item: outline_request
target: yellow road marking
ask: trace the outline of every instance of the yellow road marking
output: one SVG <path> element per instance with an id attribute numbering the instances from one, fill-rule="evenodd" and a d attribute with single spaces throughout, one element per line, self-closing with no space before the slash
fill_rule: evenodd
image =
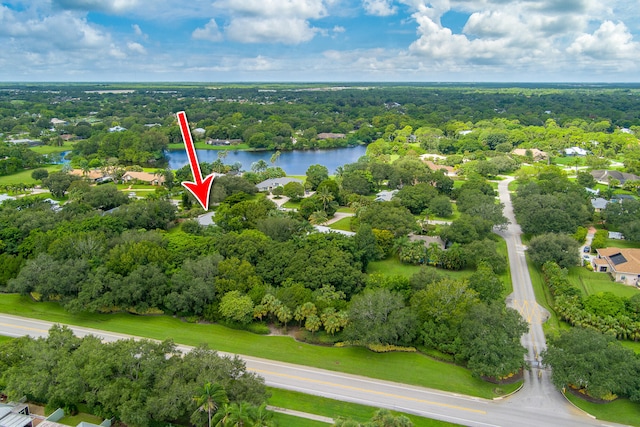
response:
<path id="1" fill-rule="evenodd" d="M 522 316 L 528 323 L 542 323 L 542 313 L 536 302 L 532 303 L 526 300 L 522 301 L 518 300 L 513 300 L 512 303 L 514 307 Z"/>
<path id="2" fill-rule="evenodd" d="M 339 388 L 383 396 L 421 403 L 453 409 L 481 414 L 486 414 L 486 411 L 463 407 L 461 406 L 437 402 L 416 398 L 372 390 L 359 387 L 338 384 L 326 381 L 307 378 L 294 375 L 279 373 L 258 369 L 247 369 L 259 373 L 293 379 L 300 381 L 313 383 L 331 386 Z M 12 327 L 13 328 L 38 332 L 44 333 L 48 333 L 48 330 L 4 323 L 0 323 L 0 326 Z"/>
<path id="3" fill-rule="evenodd" d="M 48 330 L 41 329 L 24 326 L 14 325 L 12 324 L 0 323 L 0 326 L 4 326 L 12 328 L 20 329 L 38 332 L 43 333 L 48 333 Z"/>
<path id="4" fill-rule="evenodd" d="M 389 393 L 372 390 L 359 387 L 338 384 L 326 381 L 307 378 L 294 375 L 279 373 L 258 369 L 248 369 L 255 372 L 265 374 L 293 379 L 301 381 L 336 387 L 344 389 L 362 392 L 386 397 L 390 397 L 410 401 L 436 406 L 481 414 L 486 414 L 486 411 L 463 407 L 461 406 L 437 402 Z"/>

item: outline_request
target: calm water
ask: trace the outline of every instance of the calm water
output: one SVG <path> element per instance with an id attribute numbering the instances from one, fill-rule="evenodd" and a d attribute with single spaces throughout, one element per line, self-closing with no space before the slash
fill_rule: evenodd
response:
<path id="1" fill-rule="evenodd" d="M 357 147 L 326 150 L 283 151 L 274 165 L 270 161 L 274 151 L 229 151 L 227 157 L 221 160 L 229 166 L 237 162 L 242 164 L 241 170 L 250 170 L 253 163 L 260 160 L 266 161 L 268 165 L 280 167 L 289 175 L 305 175 L 310 165 L 318 164 L 326 166 L 330 174 L 334 174 L 337 168 L 345 164 L 356 162 L 360 157 L 365 155 L 366 146 L 355 146 Z M 166 153 L 170 169 L 179 169 L 188 163 L 187 155 L 185 150 L 171 150 Z M 218 150 L 197 150 L 198 161 L 212 163 L 218 159 Z"/>

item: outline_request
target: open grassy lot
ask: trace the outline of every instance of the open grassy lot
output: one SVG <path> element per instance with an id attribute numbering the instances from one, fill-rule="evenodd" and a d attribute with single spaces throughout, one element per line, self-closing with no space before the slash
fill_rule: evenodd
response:
<path id="1" fill-rule="evenodd" d="M 334 223 L 330 224 L 330 228 L 338 230 L 348 231 L 352 231 L 351 229 L 351 225 L 352 217 L 347 217 L 342 219 L 341 219 Z"/>
<path id="2" fill-rule="evenodd" d="M 625 240 L 607 239 L 606 242 L 606 247 L 628 248 L 640 248 L 640 242 L 631 241 Z"/>
<path id="3" fill-rule="evenodd" d="M 273 418 L 277 423 L 278 427 L 327 427 L 329 424 L 323 422 L 301 418 L 291 415 L 280 413 L 273 413 Z"/>
<path id="4" fill-rule="evenodd" d="M 32 169 L 26 170 L 13 174 L 4 176 L 0 176 L 0 185 L 17 184 L 23 183 L 24 184 L 38 184 L 41 182 L 34 180 L 31 176 L 33 171 Z M 44 166 L 41 168 L 48 170 L 49 173 L 61 170 L 63 165 L 51 165 L 49 166 Z"/>
<path id="5" fill-rule="evenodd" d="M 31 150 L 39 154 L 43 155 L 73 150 L 74 142 L 69 141 L 65 141 L 62 146 L 41 145 L 41 146 L 30 147 Z"/>
<path id="6" fill-rule="evenodd" d="M 371 418 L 374 413 L 378 408 L 359 404 L 344 402 L 322 397 L 309 395 L 297 392 L 273 388 L 268 388 L 272 395 L 269 401 L 270 405 L 333 418 L 344 417 L 348 417 L 360 422 L 364 422 Z M 393 411 L 394 414 L 401 414 L 407 416 L 412 422 L 415 427 L 437 427 L 451 426 L 455 425 L 441 421 L 425 418 Z"/>
<path id="7" fill-rule="evenodd" d="M 264 358 L 405 383 L 487 398 L 512 391 L 519 385 L 501 386 L 499 390 L 494 385 L 473 377 L 469 371 L 461 367 L 437 361 L 417 353 L 375 353 L 361 347 L 322 347 L 298 342 L 287 336 L 262 336 L 243 331 L 232 330 L 219 325 L 187 323 L 171 316 L 137 316 L 123 313 L 117 314 L 71 314 L 65 311 L 56 303 L 36 303 L 31 298 L 14 294 L 0 294 L 0 312 L 121 333 L 160 340 L 171 339 L 182 344 L 195 346 L 205 343 L 212 349 Z"/>
<path id="8" fill-rule="evenodd" d="M 103 421 L 102 418 L 86 413 L 79 413 L 76 415 L 67 415 L 60 419 L 58 423 L 67 425 L 76 427 L 80 422 L 86 422 L 98 425 Z"/>
<path id="9" fill-rule="evenodd" d="M 600 292 L 611 292 L 620 297 L 632 297 L 640 292 L 637 288 L 614 282 L 609 274 L 605 273 L 596 273 L 589 271 L 585 268 L 581 267 L 574 267 L 569 270 L 568 279 L 572 284 L 580 289 L 585 296 L 591 295 Z"/>
<path id="10" fill-rule="evenodd" d="M 391 258 L 379 261 L 370 262 L 367 268 L 367 273 L 371 274 L 398 275 L 409 277 L 418 272 L 423 268 L 435 269 L 441 274 L 454 278 L 465 278 L 472 274 L 472 270 L 453 271 L 440 269 L 429 266 L 418 266 L 401 263 L 396 256 Z"/>
<path id="11" fill-rule="evenodd" d="M 619 399 L 609 403 L 603 404 L 591 403 L 576 397 L 569 393 L 565 394 L 569 400 L 578 407 L 599 419 L 627 425 L 640 426 L 640 404 L 632 402 L 627 399 Z"/>

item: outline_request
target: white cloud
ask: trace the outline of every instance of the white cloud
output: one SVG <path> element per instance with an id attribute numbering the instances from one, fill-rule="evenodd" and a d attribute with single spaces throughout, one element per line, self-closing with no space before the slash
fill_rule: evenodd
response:
<path id="1" fill-rule="evenodd" d="M 197 39 L 206 40 L 210 41 L 215 42 L 221 41 L 223 37 L 214 18 L 212 19 L 202 28 L 198 28 L 192 32 L 192 38 Z"/>
<path id="2" fill-rule="evenodd" d="M 146 54 L 146 50 L 144 46 L 139 43 L 135 42 L 131 42 L 127 43 L 127 48 L 131 51 L 138 54 Z"/>
<path id="3" fill-rule="evenodd" d="M 633 42 L 633 37 L 628 30 L 624 23 L 620 22 L 616 24 L 610 21 L 605 21 L 601 25 L 593 34 L 582 34 L 566 49 L 570 53 L 585 55 L 595 59 L 632 59 L 640 54 L 640 47 L 638 42 Z"/>
<path id="4" fill-rule="evenodd" d="M 363 0 L 363 6 L 366 13 L 371 15 L 380 16 L 387 16 L 394 15 L 397 11 L 397 7 L 393 5 L 393 0 Z"/>
<path id="5" fill-rule="evenodd" d="M 310 21 L 312 19 L 320 19 L 328 15 L 326 6 L 335 1 L 313 0 L 216 0 L 213 8 L 221 13 L 228 16 L 228 23 L 224 28 L 224 33 L 230 40 L 245 43 L 277 43 L 293 45 L 309 41 L 317 34 L 322 32 L 319 28 L 313 27 Z"/>
<path id="6" fill-rule="evenodd" d="M 270 43 L 297 44 L 311 40 L 315 35 L 317 30 L 311 27 L 308 21 L 302 19 L 292 18 L 269 18 L 255 19 L 247 17 L 233 19 L 226 29 L 226 34 L 231 40 L 246 43 Z"/>

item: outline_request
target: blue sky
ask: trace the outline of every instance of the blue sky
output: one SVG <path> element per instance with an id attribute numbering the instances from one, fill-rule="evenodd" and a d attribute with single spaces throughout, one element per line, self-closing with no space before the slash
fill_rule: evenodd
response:
<path id="1" fill-rule="evenodd" d="M 371 81 L 574 82 L 638 82 L 640 74 L 640 12 L 637 0 L 190 0 L 185 2 L 161 0 L 0 0 L 0 81 L 191 81 L 214 82 L 251 81 Z"/>

